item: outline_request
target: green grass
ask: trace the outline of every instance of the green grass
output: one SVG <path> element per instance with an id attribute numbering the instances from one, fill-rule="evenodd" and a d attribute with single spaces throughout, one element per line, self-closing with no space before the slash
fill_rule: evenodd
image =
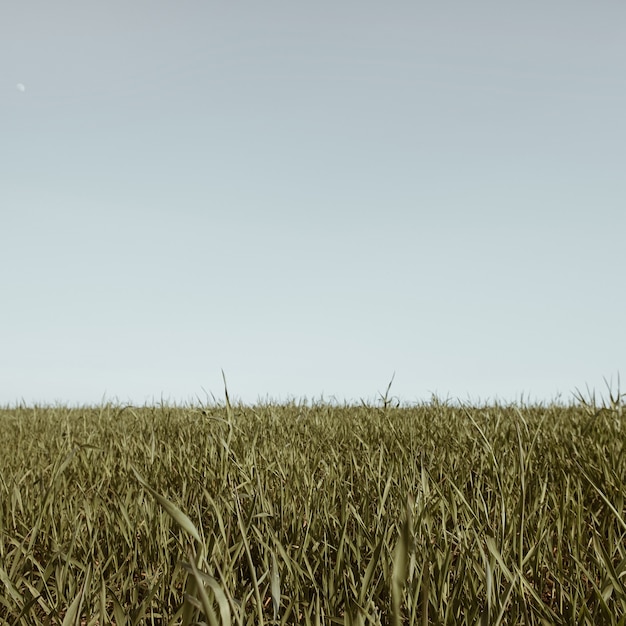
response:
<path id="1" fill-rule="evenodd" d="M 21 407 L 0 409 L 0 624 L 186 624 L 626 624 L 626 424 L 619 400 L 602 409 L 592 404 L 536 406 L 454 406 L 437 400 L 420 406 L 394 408 L 385 400 L 382 407 L 317 404 L 187 407 Z"/>

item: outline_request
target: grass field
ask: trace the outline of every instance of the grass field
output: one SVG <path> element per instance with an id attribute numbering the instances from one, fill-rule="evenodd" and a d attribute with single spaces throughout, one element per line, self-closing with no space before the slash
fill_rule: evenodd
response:
<path id="1" fill-rule="evenodd" d="M 188 624 L 626 624 L 626 424 L 620 399 L 602 408 L 585 402 L 572 406 L 456 406 L 440 401 L 409 407 L 318 404 L 178 406 L 21 407 L 0 409 L 0 624 Z"/>

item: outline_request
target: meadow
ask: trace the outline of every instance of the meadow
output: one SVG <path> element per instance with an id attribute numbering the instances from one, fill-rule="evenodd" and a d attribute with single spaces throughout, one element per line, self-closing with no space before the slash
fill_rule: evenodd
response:
<path id="1" fill-rule="evenodd" d="M 351 406 L 325 402 L 235 405 L 227 402 L 193 406 L 21 406 L 0 408 L 0 623 L 13 625 L 318 624 L 626 624 L 626 424 L 620 397 L 602 405 L 584 401 L 570 405 L 455 405 L 438 400 L 409 407 L 395 406 L 385 397 L 381 404 Z"/>

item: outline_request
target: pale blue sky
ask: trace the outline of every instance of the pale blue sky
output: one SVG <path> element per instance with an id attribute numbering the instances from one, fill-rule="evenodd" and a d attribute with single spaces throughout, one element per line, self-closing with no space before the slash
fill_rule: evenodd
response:
<path id="1" fill-rule="evenodd" d="M 429 398 L 431 393 L 456 398 L 548 401 L 588 385 L 603 390 L 602 378 L 626 371 L 626 297 L 624 288 L 626 205 L 626 4 L 619 2 L 382 2 L 322 0 L 307 2 L 116 0 L 101 1 L 7 2 L 0 23 L 0 292 L 0 403 L 29 402 L 97 403 L 103 398 L 142 403 L 163 398 L 180 402 L 222 394 L 222 367 L 234 397 L 243 400 L 301 398 L 374 399 L 396 372 L 392 391 L 407 403 Z"/>

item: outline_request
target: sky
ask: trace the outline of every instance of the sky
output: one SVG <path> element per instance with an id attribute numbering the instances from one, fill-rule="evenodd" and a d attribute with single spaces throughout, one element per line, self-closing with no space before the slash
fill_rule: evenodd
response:
<path id="1" fill-rule="evenodd" d="M 626 4 L 617 1 L 439 2 L 306 1 L 32 0 L 4 4 L 0 33 L 0 404 L 184 403 L 223 398 L 223 369 L 231 398 L 243 402 L 300 400 L 375 401 L 394 377 L 390 393 L 406 404 L 437 397 L 471 401 L 569 401 L 576 389 L 606 390 L 605 382 L 626 371 L 626 292 L 624 288 L 626 207 Z"/>

